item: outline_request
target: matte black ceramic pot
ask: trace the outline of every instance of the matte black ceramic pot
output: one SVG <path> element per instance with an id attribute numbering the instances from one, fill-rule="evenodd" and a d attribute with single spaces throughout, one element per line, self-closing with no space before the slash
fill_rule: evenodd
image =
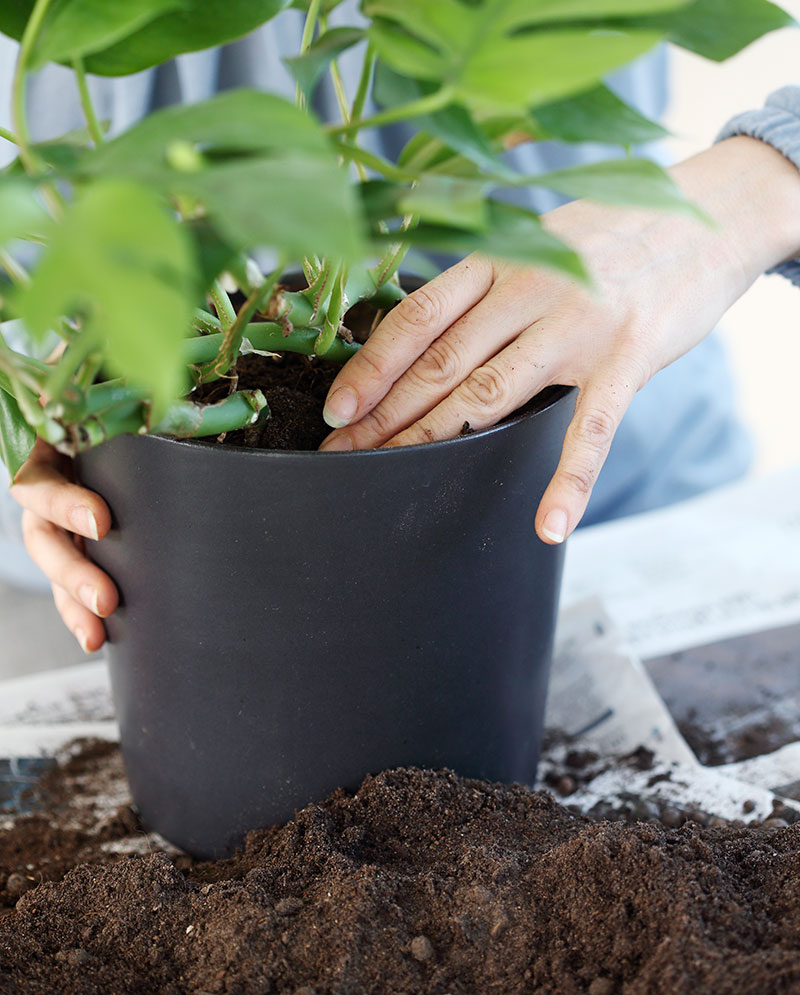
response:
<path id="1" fill-rule="evenodd" d="M 451 769 L 469 777 L 532 783 L 537 764 L 564 549 L 543 544 L 534 534 L 534 511 L 555 468 L 574 402 L 574 390 L 554 387 L 501 427 L 450 441 L 383 451 L 332 453 L 262 451 L 177 441 L 154 436 L 122 436 L 80 457 L 83 482 L 107 498 L 115 526 L 91 555 L 117 582 L 123 603 L 107 624 L 112 682 L 131 794 L 146 824 L 196 856 L 215 857 L 230 853 L 249 829 L 289 820 L 296 810 L 341 786 L 355 791 L 366 774 L 401 765 Z"/>

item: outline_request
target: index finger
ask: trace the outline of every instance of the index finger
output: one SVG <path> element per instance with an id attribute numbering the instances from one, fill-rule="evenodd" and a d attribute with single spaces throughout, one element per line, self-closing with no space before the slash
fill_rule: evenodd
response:
<path id="1" fill-rule="evenodd" d="M 23 508 L 70 532 L 95 540 L 105 536 L 111 526 L 111 516 L 107 505 L 99 495 L 68 480 L 58 469 L 58 454 L 42 440 L 38 440 L 31 455 L 15 476 L 10 493 Z"/>
<path id="2" fill-rule="evenodd" d="M 489 259 L 474 254 L 454 265 L 418 290 L 409 295 L 393 308 L 364 345 L 345 365 L 330 387 L 323 413 L 324 420 L 332 429 L 341 428 L 363 417 L 384 397 L 393 384 L 428 347 L 430 343 L 473 307 L 488 293 L 493 281 L 493 266 Z"/>

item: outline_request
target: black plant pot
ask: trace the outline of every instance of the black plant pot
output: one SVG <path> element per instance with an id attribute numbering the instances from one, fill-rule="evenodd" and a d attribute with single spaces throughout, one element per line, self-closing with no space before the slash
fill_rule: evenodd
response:
<path id="1" fill-rule="evenodd" d="M 82 481 L 107 499 L 115 520 L 110 536 L 92 547 L 92 557 L 117 581 L 123 603 L 107 624 L 112 682 L 131 793 L 145 823 L 194 855 L 214 858 L 230 853 L 250 829 L 289 820 L 297 809 L 341 786 L 355 790 L 365 775 L 395 766 L 450 767 L 463 776 L 529 783 L 535 778 L 564 549 L 539 542 L 532 526 L 537 505 L 555 467 L 574 404 L 574 390 L 552 387 L 517 415 L 494 429 L 449 441 L 399 449 L 346 453 L 276 452 L 182 442 L 155 436 L 122 436 L 79 457 Z"/>

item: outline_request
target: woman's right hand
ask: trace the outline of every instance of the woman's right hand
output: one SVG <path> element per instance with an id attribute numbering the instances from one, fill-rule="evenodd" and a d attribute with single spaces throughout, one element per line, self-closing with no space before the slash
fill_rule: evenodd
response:
<path id="1" fill-rule="evenodd" d="M 36 444 L 29 458 L 16 474 L 10 493 L 23 508 L 23 534 L 27 552 L 51 582 L 55 604 L 64 622 L 87 653 L 97 651 L 105 641 L 105 630 L 101 619 L 110 615 L 118 606 L 118 593 L 112 580 L 85 556 L 83 538 L 101 539 L 108 533 L 111 523 L 110 511 L 100 496 L 74 483 L 71 478 L 71 461 L 40 439 Z"/>

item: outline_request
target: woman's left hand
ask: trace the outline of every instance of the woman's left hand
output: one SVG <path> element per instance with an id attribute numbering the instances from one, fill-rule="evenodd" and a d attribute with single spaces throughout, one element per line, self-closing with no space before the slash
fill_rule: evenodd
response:
<path id="1" fill-rule="evenodd" d="M 320 447 L 328 451 L 407 445 L 455 437 L 467 421 L 473 430 L 490 427 L 552 383 L 579 387 L 576 411 L 568 429 L 559 466 L 541 502 L 535 529 L 544 542 L 559 543 L 574 530 L 581 518 L 620 421 L 636 392 L 658 371 L 697 344 L 762 271 L 800 251 L 800 172 L 779 153 L 756 139 L 741 137 L 727 140 L 671 170 L 676 181 L 716 222 L 714 226 L 681 215 L 611 207 L 576 200 L 544 216 L 544 226 L 579 252 L 593 281 L 590 289 L 551 270 L 470 256 L 403 300 L 338 375 L 328 395 L 324 418 L 335 430 Z"/>

